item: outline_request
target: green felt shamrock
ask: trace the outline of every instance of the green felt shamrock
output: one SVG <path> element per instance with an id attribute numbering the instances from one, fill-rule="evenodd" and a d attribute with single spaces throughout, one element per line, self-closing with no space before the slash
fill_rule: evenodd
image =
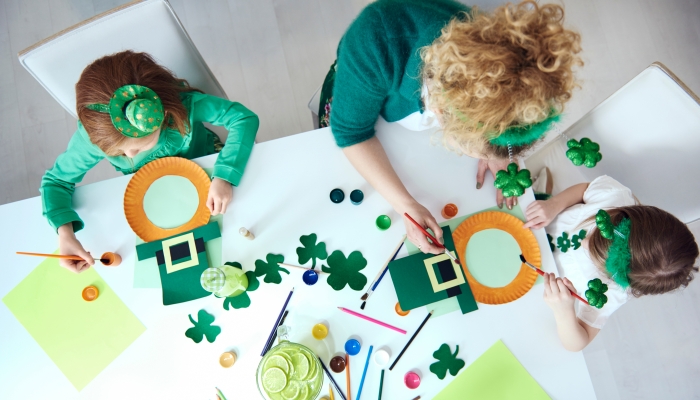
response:
<path id="1" fill-rule="evenodd" d="M 224 297 L 223 308 L 228 311 L 230 306 L 234 309 L 246 308 L 250 306 L 251 300 L 248 293 L 256 290 L 260 284 L 256 276 L 254 271 L 246 271 L 245 273 L 248 280 L 248 286 L 244 292 L 234 297 Z M 226 262 L 225 264 L 242 270 L 241 264 L 237 262 Z"/>
<path id="2" fill-rule="evenodd" d="M 568 236 L 568 232 L 563 232 L 561 236 L 557 238 L 557 247 L 562 251 L 560 252 L 566 253 L 571 246 L 571 241 Z"/>
<path id="3" fill-rule="evenodd" d="M 599 152 L 600 148 L 599 144 L 592 141 L 588 138 L 582 138 L 580 142 L 575 139 L 570 139 L 567 143 L 568 150 L 566 151 L 566 155 L 572 162 L 576 166 L 584 165 L 589 168 L 595 167 L 597 163 L 602 160 L 602 154 Z"/>
<path id="4" fill-rule="evenodd" d="M 218 335 L 222 332 L 220 326 L 210 325 L 215 321 L 215 317 L 207 312 L 202 308 L 198 313 L 198 321 L 193 320 L 190 313 L 189 319 L 194 326 L 186 330 L 185 335 L 196 343 L 200 343 L 205 335 L 208 342 L 213 343 Z"/>
<path id="5" fill-rule="evenodd" d="M 585 291 L 585 295 L 590 305 L 599 309 L 602 308 L 607 301 L 607 297 L 604 293 L 608 290 L 607 284 L 603 284 L 599 277 L 589 281 L 588 286 L 589 289 Z"/>
<path id="6" fill-rule="evenodd" d="M 317 236 L 314 232 L 313 234 L 301 236 L 300 241 L 304 247 L 297 247 L 296 251 L 298 256 L 299 263 L 302 265 L 306 263 L 310 260 L 312 260 L 312 269 L 315 269 L 316 259 L 325 260 L 328 256 L 325 243 L 323 242 L 316 243 Z"/>
<path id="7" fill-rule="evenodd" d="M 555 248 L 555 246 L 553 242 L 553 237 L 549 234 L 546 235 L 548 240 L 549 246 L 551 251 L 554 252 Z"/>
<path id="8" fill-rule="evenodd" d="M 507 170 L 502 170 L 497 172 L 494 184 L 496 188 L 501 189 L 504 197 L 521 196 L 526 188 L 532 187 L 532 181 L 530 177 L 530 171 L 526 169 L 519 170 L 517 163 L 511 163 L 507 166 Z"/>
<path id="9" fill-rule="evenodd" d="M 607 239 L 612 240 L 614 233 L 614 226 L 611 219 L 610 215 L 606 211 L 601 209 L 597 212 L 596 217 L 596 225 L 599 230 L 602 237 Z"/>
<path id="10" fill-rule="evenodd" d="M 282 279 L 280 271 L 290 274 L 288 270 L 279 266 L 284 260 L 284 255 L 268 254 L 266 257 L 267 262 L 260 260 L 255 261 L 255 276 L 261 276 L 265 275 L 264 282 L 277 284 L 281 283 Z"/>
<path id="11" fill-rule="evenodd" d="M 328 267 L 322 265 L 322 271 L 330 274 L 326 282 L 336 291 L 342 290 L 347 283 L 352 290 L 361 291 L 367 282 L 367 277 L 359 271 L 366 267 L 367 261 L 359 251 L 354 251 L 346 258 L 342 251 L 336 249 L 327 259 Z"/>
<path id="12" fill-rule="evenodd" d="M 448 370 L 452 376 L 456 376 L 460 369 L 464 367 L 465 363 L 463 360 L 456 358 L 459 351 L 459 346 L 457 345 L 454 354 L 451 353 L 449 344 L 443 343 L 438 350 L 433 353 L 433 357 L 439 361 L 430 365 L 429 369 L 441 380 L 445 378 Z"/>
<path id="13" fill-rule="evenodd" d="M 582 229 L 583 230 L 580 230 L 578 234 L 573 235 L 572 238 L 573 249 L 576 250 L 581 247 L 581 242 L 586 236 L 586 231 Z"/>

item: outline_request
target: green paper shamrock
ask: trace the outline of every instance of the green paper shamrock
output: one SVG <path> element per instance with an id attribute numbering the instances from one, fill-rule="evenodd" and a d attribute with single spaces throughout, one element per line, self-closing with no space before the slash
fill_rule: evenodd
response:
<path id="1" fill-rule="evenodd" d="M 587 138 L 582 138 L 580 142 L 575 139 L 571 139 L 567 142 L 568 150 L 566 151 L 566 155 L 572 162 L 576 166 L 584 165 L 589 168 L 595 167 L 597 163 L 602 160 L 602 155 L 599 151 L 601 146 Z"/>
<path id="2" fill-rule="evenodd" d="M 277 284 L 281 283 L 282 279 L 280 271 L 290 274 L 288 270 L 279 266 L 284 260 L 284 255 L 268 254 L 266 257 L 267 263 L 262 260 L 255 260 L 255 276 L 261 276 L 265 275 L 264 282 Z"/>
<path id="3" fill-rule="evenodd" d="M 607 284 L 603 284 L 599 277 L 589 281 L 588 286 L 589 289 L 585 291 L 585 295 L 590 305 L 599 309 L 602 308 L 607 301 L 607 297 L 604 293 L 608 290 Z"/>
<path id="4" fill-rule="evenodd" d="M 314 232 L 313 234 L 301 236 L 300 241 L 304 247 L 297 247 L 296 251 L 298 256 L 298 260 L 301 265 L 306 264 L 310 260 L 312 260 L 312 269 L 315 269 L 316 259 L 325 260 L 328 256 L 326 250 L 326 246 L 324 242 L 320 242 L 316 245 L 317 236 Z"/>
<path id="5" fill-rule="evenodd" d="M 549 234 L 546 235 L 548 240 L 549 246 L 551 251 L 554 252 L 555 248 L 555 246 L 553 242 L 553 237 Z"/>
<path id="6" fill-rule="evenodd" d="M 248 280 L 248 286 L 244 292 L 234 297 L 224 297 L 223 308 L 228 311 L 230 306 L 234 309 L 246 308 L 250 306 L 251 300 L 248 293 L 256 290 L 260 284 L 256 276 L 254 271 L 246 271 L 245 273 Z M 225 264 L 242 270 L 241 264 L 237 262 L 226 262 Z"/>
<path id="7" fill-rule="evenodd" d="M 601 209 L 597 212 L 596 217 L 596 225 L 602 237 L 607 239 L 612 240 L 614 233 L 614 226 L 611 219 L 610 215 L 606 211 Z"/>
<path id="8" fill-rule="evenodd" d="M 573 235 L 572 238 L 573 249 L 576 250 L 581 247 L 581 242 L 586 236 L 586 231 L 582 229 L 583 230 L 580 230 L 578 234 Z"/>
<path id="9" fill-rule="evenodd" d="M 507 170 L 502 170 L 497 172 L 494 184 L 496 188 L 501 189 L 504 197 L 521 196 L 526 188 L 532 187 L 532 181 L 530 177 L 530 171 L 526 169 L 519 170 L 517 163 L 511 163 L 507 166 Z"/>
<path id="10" fill-rule="evenodd" d="M 568 232 L 563 232 L 561 236 L 557 238 L 557 247 L 562 251 L 560 252 L 566 253 L 571 246 L 571 241 L 568 236 Z"/>
<path id="11" fill-rule="evenodd" d="M 452 376 L 456 376 L 460 369 L 464 367 L 465 363 L 463 360 L 456 358 L 459 351 L 459 346 L 457 345 L 454 354 L 451 353 L 449 344 L 443 343 L 438 350 L 433 353 L 433 357 L 439 361 L 430 365 L 429 369 L 440 379 L 444 379 L 448 370 Z"/>
<path id="12" fill-rule="evenodd" d="M 352 290 L 361 291 L 367 282 L 367 277 L 359 271 L 366 267 L 367 261 L 359 251 L 354 251 L 346 258 L 342 251 L 336 250 L 326 260 L 328 267 L 322 265 L 322 271 L 330 274 L 326 282 L 336 291 L 342 290 L 347 283 Z"/>
<path id="13" fill-rule="evenodd" d="M 198 313 L 198 321 L 193 320 L 190 313 L 188 316 L 190 321 L 194 326 L 186 330 L 185 335 L 196 343 L 200 343 L 205 335 L 208 342 L 213 343 L 218 335 L 222 332 L 220 326 L 210 325 L 215 321 L 215 317 L 207 312 L 202 308 Z"/>

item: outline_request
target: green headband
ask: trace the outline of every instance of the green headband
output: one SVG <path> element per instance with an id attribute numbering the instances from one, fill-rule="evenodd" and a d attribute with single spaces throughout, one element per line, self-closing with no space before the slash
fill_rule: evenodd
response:
<path id="1" fill-rule="evenodd" d="M 615 282 L 623 288 L 629 287 L 629 281 L 628 277 L 631 258 L 631 252 L 629 248 L 629 236 L 631 228 L 631 222 L 629 218 L 623 218 L 621 222 L 616 226 L 613 225 L 610 215 L 604 210 L 599 210 L 596 216 L 596 224 L 602 236 L 607 239 L 612 241 L 608 251 L 608 255 L 606 261 L 606 270 Z"/>
<path id="2" fill-rule="evenodd" d="M 85 107 L 91 110 L 103 113 L 108 113 L 114 126 L 118 130 L 125 136 L 135 138 L 140 138 L 150 135 L 160 127 L 164 119 L 163 108 L 161 100 L 154 91 L 147 87 L 138 85 L 126 85 L 117 89 L 110 100 L 109 104 L 90 104 Z"/>
<path id="3" fill-rule="evenodd" d="M 499 146 L 508 146 L 509 144 L 515 146 L 521 146 L 530 144 L 544 136 L 551 127 L 552 124 L 560 120 L 561 114 L 556 114 L 554 110 L 552 110 L 548 118 L 540 122 L 528 125 L 513 126 L 508 128 L 499 136 L 488 141 L 492 144 Z"/>

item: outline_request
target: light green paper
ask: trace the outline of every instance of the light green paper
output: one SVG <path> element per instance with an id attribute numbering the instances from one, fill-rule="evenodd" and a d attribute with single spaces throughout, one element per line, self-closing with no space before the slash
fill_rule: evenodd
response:
<path id="1" fill-rule="evenodd" d="M 466 264 L 469 271 L 476 280 L 483 285 L 494 288 L 505 287 L 518 275 L 522 265 L 519 257 L 522 252 L 516 240 L 507 232 L 497 229 L 487 229 L 476 233 L 471 237 L 467 245 L 466 256 Z"/>
<path id="2" fill-rule="evenodd" d="M 145 212 L 149 220 L 155 225 L 161 228 L 168 229 L 174 228 L 182 225 L 188 222 L 194 215 L 198 207 L 199 201 L 197 190 L 190 180 L 182 176 L 166 175 L 153 182 L 148 189 L 144 197 L 143 206 Z"/>
<path id="3" fill-rule="evenodd" d="M 79 392 L 123 351 L 145 331 L 145 327 L 119 298 L 92 267 L 78 275 L 59 266 L 58 260 L 49 258 L 40 264 L 21 282 L 2 299 L 5 304 Z M 83 301 L 81 294 L 83 289 L 90 285 L 97 286 L 100 296 L 92 302 Z"/>
<path id="4" fill-rule="evenodd" d="M 500 339 L 480 357 L 456 377 L 451 383 L 435 396 L 434 400 L 469 399 L 490 400 L 538 400 L 551 399 L 547 394 L 503 343 Z"/>

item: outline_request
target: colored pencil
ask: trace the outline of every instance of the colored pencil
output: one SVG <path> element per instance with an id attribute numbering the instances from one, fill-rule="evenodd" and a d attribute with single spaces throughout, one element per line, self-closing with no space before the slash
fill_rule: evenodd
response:
<path id="1" fill-rule="evenodd" d="M 399 354 L 396 359 L 392 364 L 389 369 L 391 371 L 400 359 L 404 353 L 418 334 L 431 316 L 433 312 L 431 311 L 425 318 L 416 331 L 412 336 L 404 347 Z"/>
<path id="2" fill-rule="evenodd" d="M 270 343 L 265 343 L 268 347 L 266 351 L 265 352 L 269 351 L 270 348 L 273 347 L 274 342 L 276 338 L 277 333 L 277 329 L 276 328 L 274 334 Z M 286 309 L 282 317 L 282 318 L 278 324 L 277 327 L 278 328 L 283 325 L 285 321 L 289 311 L 287 310 Z"/>
<path id="3" fill-rule="evenodd" d="M 287 306 L 294 292 L 294 288 L 292 288 L 285 302 L 275 323 L 269 336 L 265 346 L 260 356 L 264 356 L 270 348 L 276 334 L 277 329 L 283 316 Z"/>
<path id="4" fill-rule="evenodd" d="M 34 256 L 49 258 L 65 259 L 81 261 L 86 261 L 82 257 L 75 255 L 69 255 L 49 254 L 39 253 L 19 252 L 15 253 L 19 255 Z M 109 259 L 96 259 L 103 263 L 109 263 Z"/>
<path id="5" fill-rule="evenodd" d="M 350 371 L 350 367 L 349 356 L 346 352 L 345 356 L 346 362 L 346 376 L 347 396 L 347 400 L 351 400 L 351 390 Z"/>
<path id="6" fill-rule="evenodd" d="M 369 298 L 376 288 L 388 269 L 388 264 L 395 259 L 398 253 L 403 245 L 405 240 L 407 236 L 403 235 L 399 243 L 392 252 L 393 255 L 386 261 L 384 265 L 380 270 L 370 286 L 368 290 L 361 298 L 361 300 L 365 301 Z M 364 309 L 364 302 L 363 304 L 360 309 Z"/>
<path id="7" fill-rule="evenodd" d="M 222 394 L 221 390 L 217 387 L 214 388 L 217 390 L 217 396 L 219 400 L 227 400 L 223 393 Z"/>
<path id="8" fill-rule="evenodd" d="M 361 380 L 357 395 L 357 400 L 360 400 L 361 395 L 364 382 L 368 368 L 369 363 L 373 348 L 373 347 L 374 346 L 370 345 L 366 361 L 361 379 Z"/>
<path id="9" fill-rule="evenodd" d="M 435 245 L 440 248 L 444 250 L 444 253 L 448 255 L 455 263 L 461 265 L 460 261 L 442 244 L 434 237 L 411 217 L 407 212 L 403 214 L 418 228 L 422 231 L 424 235 L 430 239 L 433 243 Z"/>
<path id="10" fill-rule="evenodd" d="M 408 333 L 404 330 L 380 321 L 375 319 L 356 312 L 343 307 L 337 307 L 342 311 L 355 316 L 374 323 L 379 325 L 393 330 L 403 334 Z"/>
<path id="11" fill-rule="evenodd" d="M 381 371 L 380 380 L 379 392 L 378 396 L 378 400 L 381 400 L 382 396 L 383 387 L 384 371 L 386 370 L 382 369 Z"/>
<path id="12" fill-rule="evenodd" d="M 522 254 L 520 256 L 521 261 L 528 266 L 537 272 L 539 275 L 544 276 L 545 272 L 527 261 L 526 260 Z M 569 288 L 570 293 L 575 297 L 584 303 L 588 305 L 589 304 L 587 300 L 586 300 L 570 289 Z"/>
<path id="13" fill-rule="evenodd" d="M 313 270 L 317 273 L 322 274 L 320 273 L 325 273 L 327 272 L 323 272 L 321 269 L 317 270 L 314 269 L 296 265 L 283 263 L 278 263 L 279 266 L 285 267 L 296 268 L 306 270 Z"/>
<path id="14" fill-rule="evenodd" d="M 320 357 L 317 356 L 317 357 L 329 379 L 340 395 L 344 400 L 347 400 L 346 396 L 344 395 L 339 386 L 335 380 L 325 364 Z"/>
<path id="15" fill-rule="evenodd" d="M 334 395 L 333 388 L 332 390 L 332 386 L 333 385 L 329 384 L 329 394 L 330 400 L 335 400 Z"/>

